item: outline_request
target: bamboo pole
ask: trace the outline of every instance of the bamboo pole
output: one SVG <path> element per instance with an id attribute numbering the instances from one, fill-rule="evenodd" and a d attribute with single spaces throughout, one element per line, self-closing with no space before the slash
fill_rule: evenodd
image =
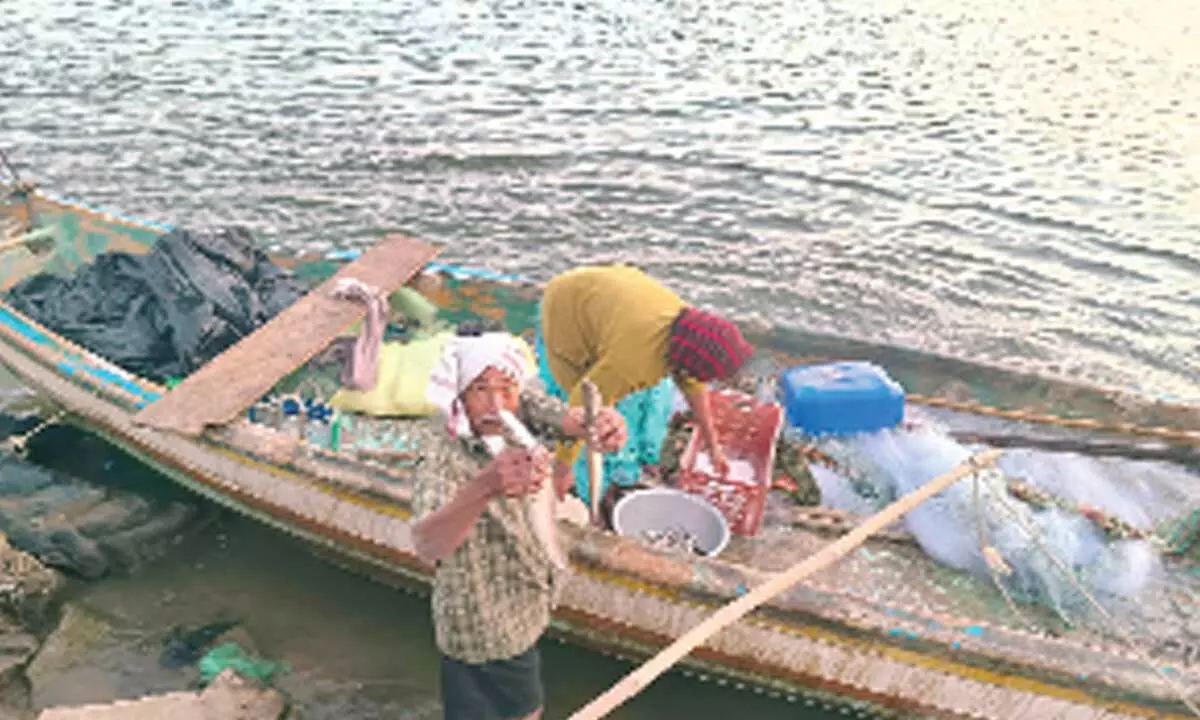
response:
<path id="1" fill-rule="evenodd" d="M 594 423 L 602 401 L 598 389 L 591 380 L 585 379 L 582 383 L 585 411 L 585 421 L 588 432 L 587 450 L 589 463 L 589 494 L 591 509 L 591 519 L 594 524 L 600 524 L 600 497 L 603 474 L 603 459 L 593 442 L 593 433 Z"/>
<path id="2" fill-rule="evenodd" d="M 568 720 L 596 720 L 605 716 L 649 685 L 656 678 L 715 633 L 738 620 L 756 607 L 805 578 L 832 564 L 863 543 L 866 539 L 971 473 L 992 464 L 999 458 L 1002 451 L 993 449 L 971 457 L 950 471 L 936 478 L 866 519 L 849 533 L 719 609 L 572 715 Z"/>

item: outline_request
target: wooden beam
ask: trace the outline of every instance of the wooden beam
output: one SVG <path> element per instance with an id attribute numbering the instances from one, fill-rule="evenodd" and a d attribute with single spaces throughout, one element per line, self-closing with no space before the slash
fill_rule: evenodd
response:
<path id="1" fill-rule="evenodd" d="M 282 379 L 312 358 L 348 327 L 365 316 L 366 308 L 362 303 L 332 298 L 331 291 L 340 278 L 356 278 L 388 295 L 405 284 L 436 256 L 439 250 L 431 245 L 392 233 L 261 327 L 203 366 L 134 417 L 134 423 L 191 436 L 199 436 L 207 426 L 228 423 L 244 412 Z"/>

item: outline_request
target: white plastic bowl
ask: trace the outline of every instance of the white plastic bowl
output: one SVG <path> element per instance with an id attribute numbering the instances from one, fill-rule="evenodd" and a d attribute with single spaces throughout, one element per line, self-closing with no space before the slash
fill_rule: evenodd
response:
<path id="1" fill-rule="evenodd" d="M 622 497 L 616 504 L 613 511 L 613 529 L 621 536 L 642 538 L 645 531 L 663 531 L 673 528 L 681 528 L 690 533 L 696 540 L 697 547 L 710 557 L 714 557 L 723 551 L 730 538 L 730 531 L 727 521 L 718 509 L 703 498 L 687 492 L 671 488 L 651 488 L 631 492 Z"/>

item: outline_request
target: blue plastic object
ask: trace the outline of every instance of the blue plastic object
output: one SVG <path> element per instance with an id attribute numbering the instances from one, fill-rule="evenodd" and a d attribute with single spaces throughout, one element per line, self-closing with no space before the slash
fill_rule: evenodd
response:
<path id="1" fill-rule="evenodd" d="M 783 374 L 780 384 L 789 423 L 810 435 L 845 435 L 876 431 L 897 425 L 903 420 L 905 404 L 904 390 L 879 366 L 865 362 L 842 362 L 838 363 L 794 367 Z"/>
<path id="2" fill-rule="evenodd" d="M 282 405 L 282 411 L 285 416 L 295 416 L 301 414 L 301 404 L 293 398 L 288 398 L 283 400 Z"/>

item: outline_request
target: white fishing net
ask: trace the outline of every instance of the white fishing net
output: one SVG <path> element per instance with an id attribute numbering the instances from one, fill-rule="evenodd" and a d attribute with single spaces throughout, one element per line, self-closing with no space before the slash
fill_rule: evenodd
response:
<path id="1" fill-rule="evenodd" d="M 1150 530 L 1160 521 L 1200 505 L 1197 477 L 1165 463 L 1090 458 L 1072 454 L 1016 450 L 1006 452 L 995 468 L 981 470 L 913 510 L 902 522 L 923 550 L 942 564 L 1002 583 L 1015 600 L 1047 605 L 1071 622 L 1092 614 L 1092 606 L 1070 578 L 1110 611 L 1125 611 L 1160 580 L 1164 569 L 1160 553 L 1147 539 L 1120 539 L 1109 536 L 1098 522 L 1065 505 L 1088 504 L 1137 528 Z M 821 490 L 823 505 L 861 514 L 871 513 L 958 465 L 981 448 L 963 446 L 929 418 L 921 418 L 914 426 L 844 437 L 798 438 L 835 460 L 836 470 L 813 463 L 813 474 Z M 1013 479 L 1057 496 L 1060 503 L 1022 502 L 1010 492 Z"/>

